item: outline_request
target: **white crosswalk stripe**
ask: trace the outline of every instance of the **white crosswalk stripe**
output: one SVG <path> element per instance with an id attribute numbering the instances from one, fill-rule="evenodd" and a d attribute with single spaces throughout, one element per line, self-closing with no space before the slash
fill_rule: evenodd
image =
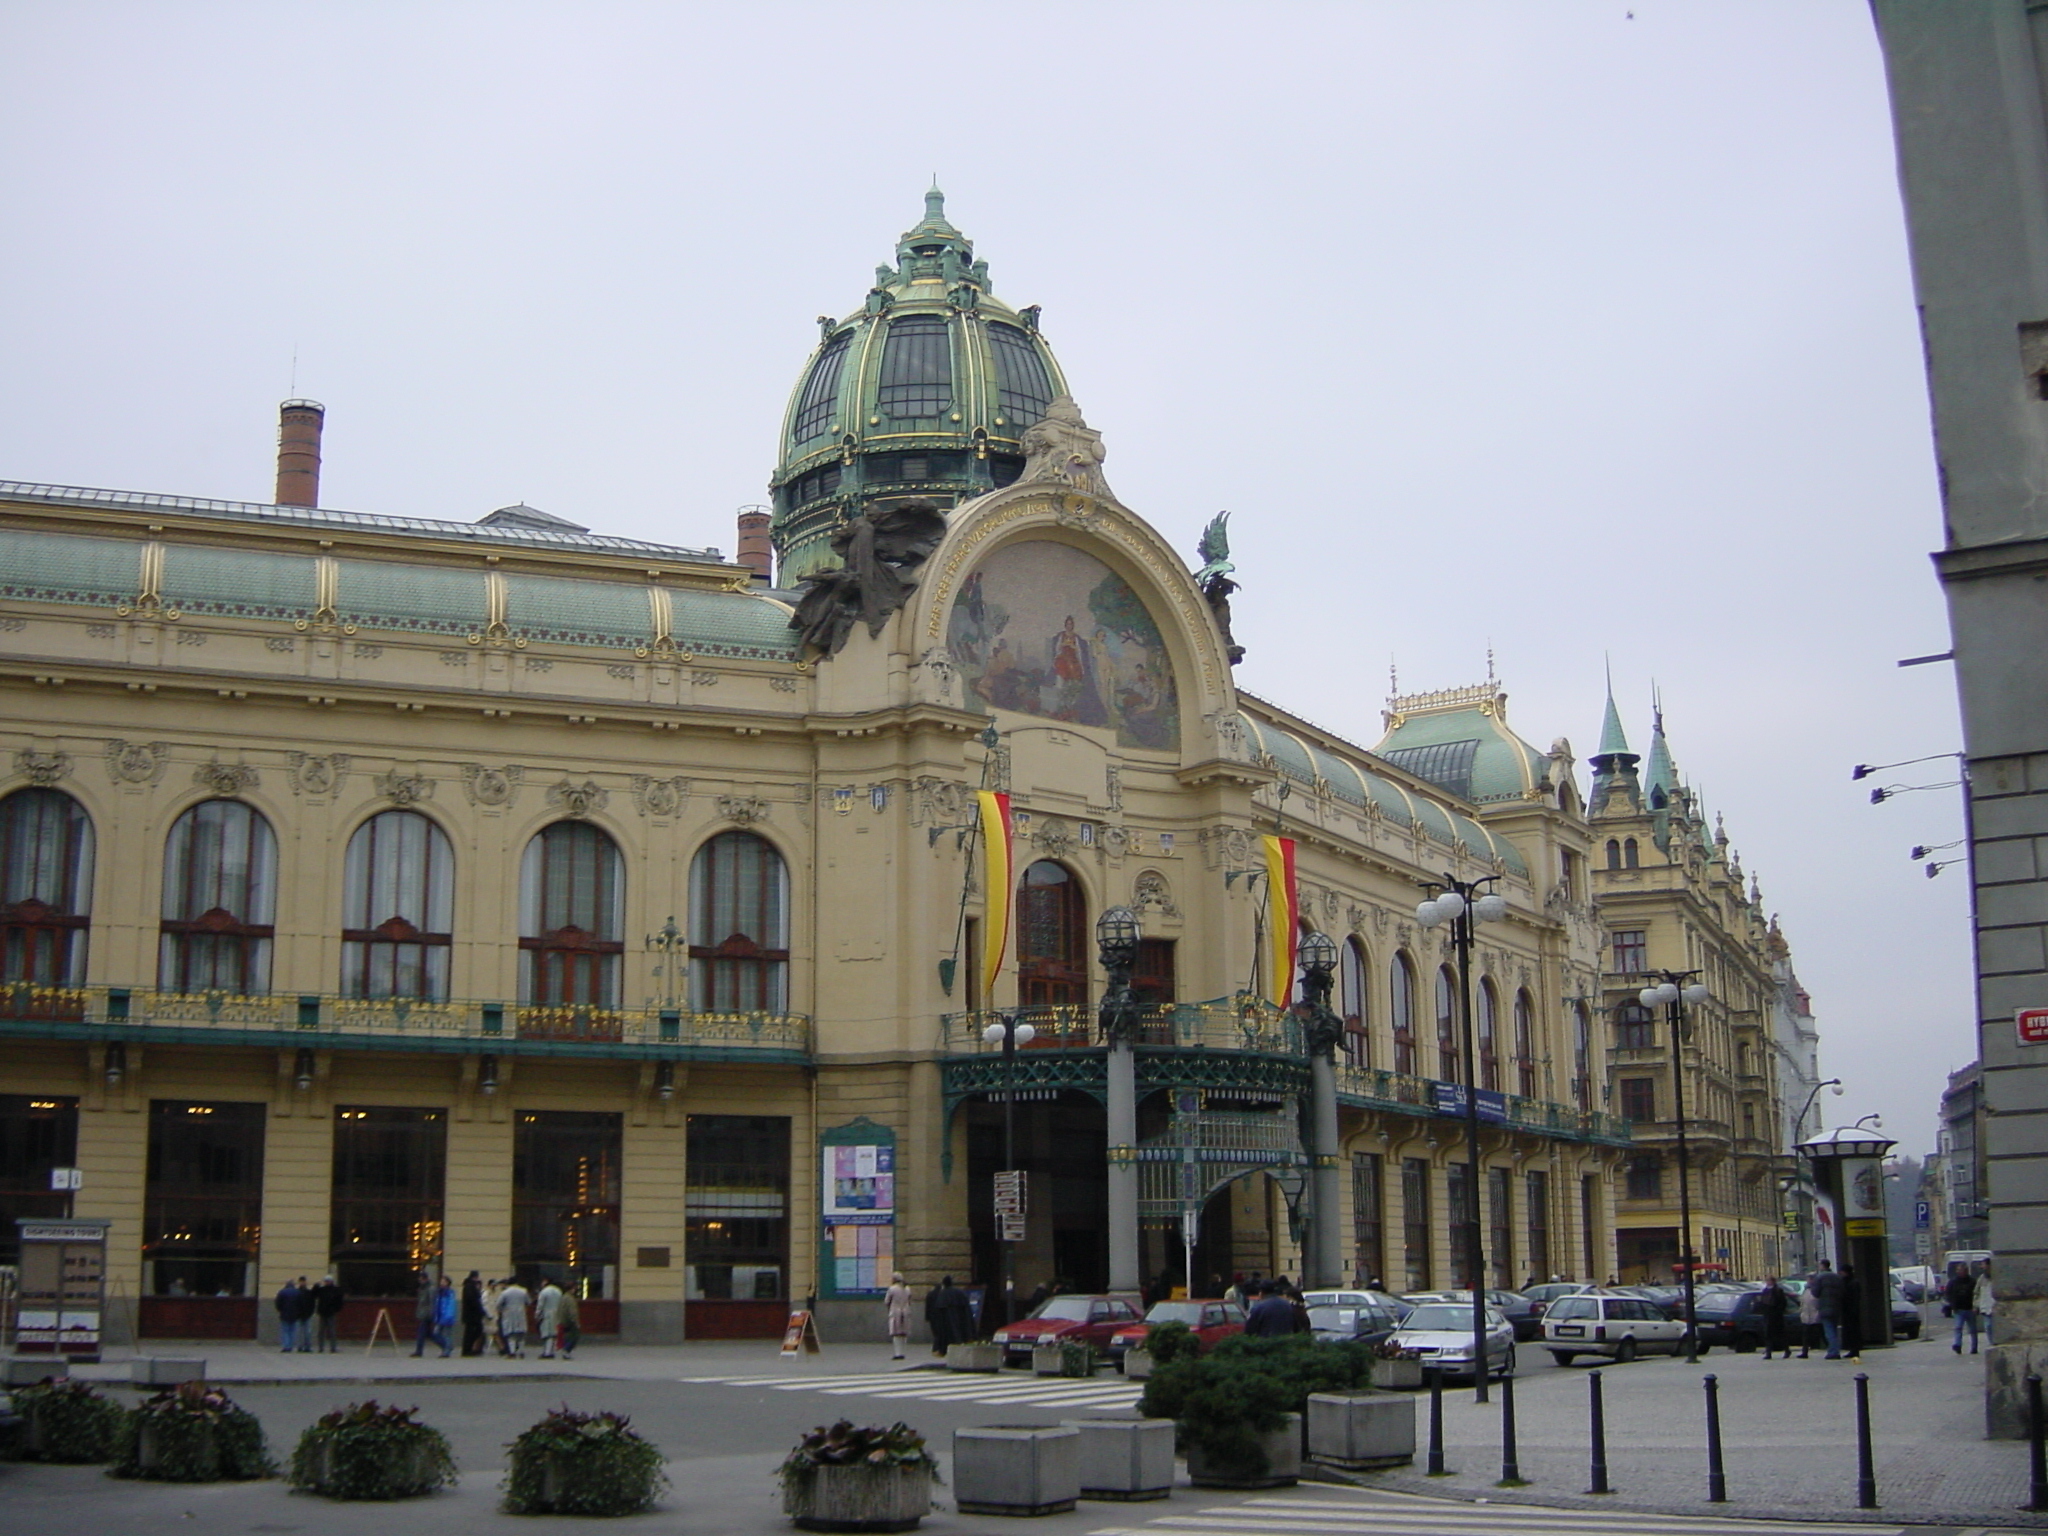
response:
<path id="1" fill-rule="evenodd" d="M 995 1377 L 978 1374 L 907 1370 L 854 1375 L 792 1378 L 788 1374 L 681 1378 L 684 1382 L 765 1388 L 782 1391 L 807 1391 L 836 1396 L 867 1396 L 1001 1405 L 1116 1410 L 1132 1407 L 1142 1394 L 1143 1386 L 1118 1379 L 1103 1383 L 1056 1377 Z"/>
<path id="2" fill-rule="evenodd" d="M 1301 1489 L 1298 1495 L 1254 1498 L 1237 1505 L 1167 1515 L 1142 1524 L 1099 1527 L 1089 1536 L 1496 1536 L 1586 1536 L 1587 1531 L 1611 1530 L 1619 1536 L 1839 1536 L 1905 1536 L 1900 1527 L 1774 1519 L 1766 1523 L 1722 1518 L 1670 1516 L 1619 1510 L 1562 1509 L 1504 1503 L 1470 1504 L 1377 1490 L 1338 1495 L 1327 1489 Z"/>

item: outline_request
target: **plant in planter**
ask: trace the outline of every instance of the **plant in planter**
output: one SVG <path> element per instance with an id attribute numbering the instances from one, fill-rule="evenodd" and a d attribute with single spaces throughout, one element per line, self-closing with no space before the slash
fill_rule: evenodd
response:
<path id="1" fill-rule="evenodd" d="M 1095 1371 L 1098 1354 L 1092 1345 L 1084 1341 L 1064 1342 L 1060 1347 L 1060 1375 L 1064 1377 L 1092 1377 Z"/>
<path id="2" fill-rule="evenodd" d="M 1423 1383 L 1423 1370 L 1419 1351 L 1399 1346 L 1389 1336 L 1368 1347 L 1371 1351 L 1370 1381 L 1375 1387 L 1388 1388 L 1418 1387 Z"/>
<path id="3" fill-rule="evenodd" d="M 110 1475 L 179 1482 L 259 1479 L 274 1475 L 277 1469 L 269 1455 L 262 1427 L 253 1414 L 233 1403 L 224 1392 L 201 1381 L 190 1381 L 157 1393 L 124 1415 Z"/>
<path id="4" fill-rule="evenodd" d="M 843 1420 L 805 1435 L 791 1451 L 776 1473 L 785 1512 L 800 1529 L 827 1531 L 903 1531 L 913 1529 L 931 1508 L 931 1487 L 939 1480 L 937 1464 L 920 1433 L 899 1422 L 888 1427 L 857 1427 Z"/>
<path id="5" fill-rule="evenodd" d="M 386 1500 L 421 1496 L 456 1482 L 457 1474 L 448 1441 L 439 1431 L 415 1420 L 416 1408 L 382 1407 L 373 1399 L 325 1414 L 303 1433 L 292 1456 L 288 1475 L 292 1488 L 342 1500 Z"/>
<path id="6" fill-rule="evenodd" d="M 25 1420 L 21 1440 L 22 1455 L 43 1461 L 81 1464 L 106 1462 L 114 1455 L 125 1411 L 89 1384 L 51 1378 L 35 1386 L 16 1389 L 11 1396 L 15 1407 Z"/>
<path id="7" fill-rule="evenodd" d="M 607 1412 L 586 1415 L 563 1406 L 521 1434 L 510 1446 L 510 1469 L 504 1485 L 507 1512 L 620 1516 L 647 1509 L 668 1485 L 661 1451 L 630 1428 L 627 1417 Z"/>
<path id="8" fill-rule="evenodd" d="M 1317 1344 L 1305 1334 L 1279 1338 L 1236 1337 L 1223 1340 L 1206 1356 L 1182 1356 L 1155 1368 L 1138 1406 L 1141 1416 L 1174 1418 L 1181 1447 L 1221 1477 L 1253 1481 L 1267 1476 L 1269 1460 L 1264 1438 L 1284 1428 L 1289 1414 L 1303 1414 L 1309 1394 L 1354 1391 L 1364 1385 L 1371 1365 L 1367 1348 L 1354 1344 Z"/>
<path id="9" fill-rule="evenodd" d="M 1170 1364 L 1179 1359 L 1193 1359 L 1201 1353 L 1201 1340 L 1186 1323 L 1168 1322 L 1148 1329 L 1145 1346 L 1155 1366 Z"/>

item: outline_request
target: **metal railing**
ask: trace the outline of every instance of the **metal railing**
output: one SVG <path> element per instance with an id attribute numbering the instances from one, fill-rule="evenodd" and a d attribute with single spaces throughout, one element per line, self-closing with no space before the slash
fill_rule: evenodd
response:
<path id="1" fill-rule="evenodd" d="M 1200 1002 L 1176 1004 L 1142 1010 L 1136 1042 L 1139 1046 L 1246 1051 L 1306 1057 L 1306 1044 L 1300 1024 L 1285 1012 L 1259 999 L 1241 995 Z M 1094 1005 L 1040 1005 L 1014 1009 L 965 1011 L 941 1015 L 941 1048 L 951 1054 L 1000 1054 L 1001 1043 L 989 1044 L 982 1033 L 991 1024 L 1006 1018 L 1033 1025 L 1034 1037 L 1022 1050 L 1083 1049 L 1103 1045 Z"/>

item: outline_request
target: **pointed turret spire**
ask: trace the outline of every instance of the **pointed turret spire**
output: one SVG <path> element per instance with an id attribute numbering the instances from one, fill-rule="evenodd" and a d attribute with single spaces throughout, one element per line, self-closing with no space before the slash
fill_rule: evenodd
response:
<path id="1" fill-rule="evenodd" d="M 1605 713 L 1597 751 L 1588 760 L 1593 773 L 1593 785 L 1588 808 L 1590 814 L 1603 808 L 1619 788 L 1625 787 L 1626 800 L 1633 802 L 1636 794 L 1635 772 L 1639 756 L 1630 751 L 1614 696 L 1610 669 L 1608 674 Z"/>
<path id="2" fill-rule="evenodd" d="M 1660 699 L 1653 705 L 1653 730 L 1645 776 L 1646 788 L 1652 794 L 1653 803 L 1660 790 L 1667 805 L 1675 799 L 1679 786 L 1679 781 L 1666 737 Z"/>

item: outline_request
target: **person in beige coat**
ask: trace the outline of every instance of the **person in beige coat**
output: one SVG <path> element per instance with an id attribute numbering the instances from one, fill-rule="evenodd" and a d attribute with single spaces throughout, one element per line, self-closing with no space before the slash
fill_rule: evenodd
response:
<path id="1" fill-rule="evenodd" d="M 892 1348 L 892 1358 L 898 1360 L 905 1359 L 905 1346 L 911 1323 L 912 1292 L 901 1273 L 892 1274 L 892 1282 L 885 1294 L 888 1331 Z"/>

